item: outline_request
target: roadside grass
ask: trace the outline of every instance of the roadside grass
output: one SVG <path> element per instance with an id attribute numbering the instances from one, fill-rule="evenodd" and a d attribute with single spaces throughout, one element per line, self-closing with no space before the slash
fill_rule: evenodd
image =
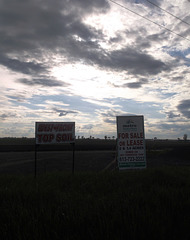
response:
<path id="1" fill-rule="evenodd" d="M 143 170 L 128 171 L 122 172 L 82 173 L 83 172 L 72 175 L 67 173 L 53 173 L 39 176 L 35 180 L 33 176 L 22 176 L 0 175 L 0 235 L 2 240 L 49 239 L 78 239 L 140 239 L 190 239 L 190 167 L 163 167 Z"/>

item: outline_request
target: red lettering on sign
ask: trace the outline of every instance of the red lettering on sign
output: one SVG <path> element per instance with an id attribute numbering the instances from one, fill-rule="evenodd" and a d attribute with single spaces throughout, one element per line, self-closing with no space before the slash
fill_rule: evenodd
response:
<path id="1" fill-rule="evenodd" d="M 52 142 L 54 138 L 54 134 L 38 134 L 37 137 L 37 142 L 39 143 L 43 143 L 41 142 L 45 143 L 50 142 L 51 143 Z"/>
<path id="2" fill-rule="evenodd" d="M 128 133 L 118 133 L 118 138 L 121 139 L 129 138 L 129 137 Z"/>
<path id="3" fill-rule="evenodd" d="M 141 145 L 143 145 L 143 140 L 127 140 L 126 142 L 127 146 Z"/>
<path id="4" fill-rule="evenodd" d="M 58 142 L 62 142 L 73 141 L 74 140 L 72 136 L 72 133 L 67 133 L 63 134 L 57 134 L 56 137 L 56 141 Z"/>
<path id="5" fill-rule="evenodd" d="M 131 132 L 130 134 L 130 138 L 143 138 L 143 132 L 137 133 L 135 133 Z"/>
<path id="6" fill-rule="evenodd" d="M 42 141 L 42 134 L 38 135 L 37 134 L 38 142 L 41 143 Z"/>

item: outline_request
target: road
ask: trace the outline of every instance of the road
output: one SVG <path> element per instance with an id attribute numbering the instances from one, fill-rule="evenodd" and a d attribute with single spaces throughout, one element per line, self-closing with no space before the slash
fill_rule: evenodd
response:
<path id="1" fill-rule="evenodd" d="M 115 158 L 115 151 L 75 151 L 74 160 L 74 168 L 75 172 L 83 172 L 88 171 L 97 172 L 105 170 L 112 170 L 116 167 Z M 0 173 L 9 174 L 33 174 L 35 170 L 35 152 L 0 152 Z M 72 172 L 73 162 L 73 151 L 65 151 L 59 152 L 61 151 L 54 152 L 50 152 L 37 152 L 36 158 L 37 160 L 37 174 L 49 172 L 60 171 Z"/>
<path id="2" fill-rule="evenodd" d="M 115 160 L 116 158 L 116 152 L 112 150 L 102 150 L 96 151 L 75 151 L 75 161 L 74 168 L 75 172 L 84 172 L 88 171 L 93 172 L 109 171 L 115 170 L 117 165 Z M 35 168 L 35 152 L 30 151 L 28 152 L 0 152 L 0 173 L 7 174 L 34 174 Z M 37 174 L 41 174 L 49 172 L 61 171 L 72 172 L 73 156 L 73 151 L 38 151 L 37 154 Z M 147 168 L 153 167 L 170 166 L 190 166 L 189 149 L 185 152 L 184 148 L 177 156 L 178 151 L 174 153 L 170 151 L 159 151 L 155 150 L 151 152 L 149 151 L 147 155 Z"/>

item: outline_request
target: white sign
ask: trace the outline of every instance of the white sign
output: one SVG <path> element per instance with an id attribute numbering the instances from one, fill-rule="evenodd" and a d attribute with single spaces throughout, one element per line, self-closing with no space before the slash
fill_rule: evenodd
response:
<path id="1" fill-rule="evenodd" d="M 75 122 L 36 122 L 35 131 L 35 136 L 36 144 L 51 144 L 70 143 L 74 143 L 75 139 Z"/>
<path id="2" fill-rule="evenodd" d="M 145 168 L 146 168 L 146 151 L 145 147 L 144 126 L 144 117 L 142 116 L 117 116 L 117 144 L 118 154 L 117 159 L 118 157 L 118 166 L 120 170 L 128 169 Z"/>

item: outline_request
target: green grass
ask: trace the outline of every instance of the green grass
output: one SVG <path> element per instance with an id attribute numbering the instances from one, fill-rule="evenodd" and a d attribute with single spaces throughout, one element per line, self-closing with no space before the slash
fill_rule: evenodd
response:
<path id="1" fill-rule="evenodd" d="M 190 167 L 168 167 L 166 168 L 157 168 L 138 171 L 94 173 L 78 173 L 74 175 L 63 173 L 57 173 L 38 176 L 36 180 L 31 176 L 0 176 L 0 238 L 8 240 L 53 239 L 135 239 L 174 239 L 181 240 L 190 238 Z"/>

